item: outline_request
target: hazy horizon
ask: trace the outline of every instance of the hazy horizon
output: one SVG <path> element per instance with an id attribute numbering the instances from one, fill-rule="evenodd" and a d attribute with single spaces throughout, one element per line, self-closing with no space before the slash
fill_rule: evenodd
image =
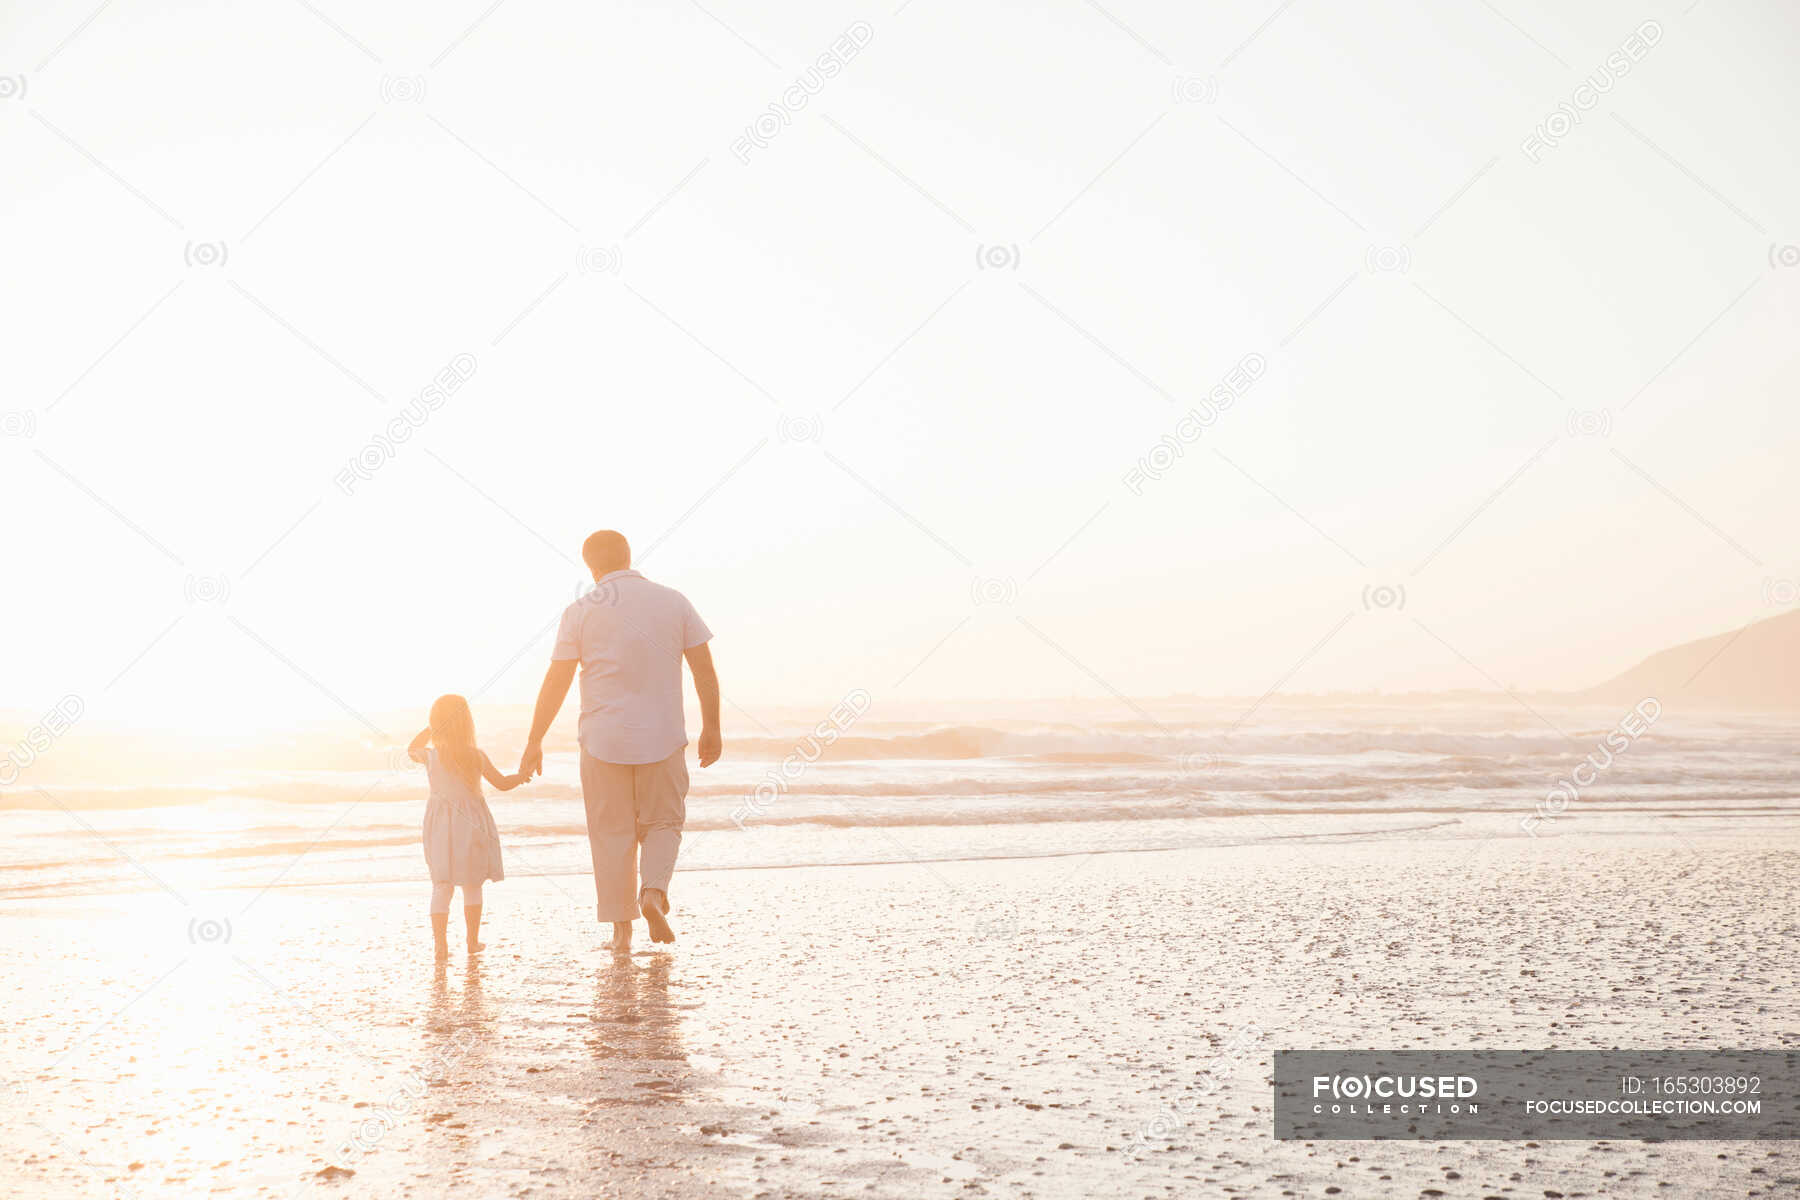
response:
<path id="1" fill-rule="evenodd" d="M 1302 7 L 951 10 L 913 3 L 863 14 L 820 5 L 579 11 L 533 23 L 463 4 L 428 15 L 384 4 L 322 18 L 305 7 L 77 13 L 62 6 L 5 18 L 0 134 L 22 179 L 4 199 L 16 282 L 0 299 L 17 339 L 0 448 L 14 574 L 2 709 L 34 714 L 75 693 L 92 721 L 228 731 L 417 709 L 449 690 L 491 706 L 531 702 L 558 613 L 586 583 L 577 548 L 599 526 L 627 532 L 648 575 L 686 591 L 711 627 L 728 709 L 826 703 L 860 686 L 890 705 L 1066 697 L 1585 689 L 1664 648 L 1792 609 L 1797 589 L 1786 475 L 1800 448 L 1791 333 L 1800 310 L 1792 212 L 1800 166 L 1767 146 L 1765 117 L 1800 103 L 1798 23 L 1777 7 L 1707 5 L 1653 17 L 1624 4 L 1355 14 Z M 844 63 L 804 105 L 756 126 L 805 67 L 831 52 Z M 1592 104 L 1576 88 L 1622 53 L 1629 68 Z M 395 445 L 377 437 L 407 411 L 420 423 Z"/>

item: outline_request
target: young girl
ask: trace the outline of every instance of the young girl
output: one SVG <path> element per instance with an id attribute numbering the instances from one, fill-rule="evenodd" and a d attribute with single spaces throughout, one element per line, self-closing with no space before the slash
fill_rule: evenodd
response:
<path id="1" fill-rule="evenodd" d="M 500 776 L 488 756 L 476 747 L 472 714 L 464 696 L 452 694 L 439 697 L 430 708 L 428 727 L 420 732 L 408 747 L 409 756 L 427 768 L 430 791 L 423 823 L 424 851 L 433 885 L 430 912 L 438 961 L 448 958 L 447 930 L 450 901 L 455 886 L 463 887 L 467 950 L 472 955 L 485 948 L 478 938 L 482 909 L 482 883 L 504 879 L 500 844 L 495 823 L 480 789 L 482 777 L 504 792 L 527 782 L 524 774 Z"/>

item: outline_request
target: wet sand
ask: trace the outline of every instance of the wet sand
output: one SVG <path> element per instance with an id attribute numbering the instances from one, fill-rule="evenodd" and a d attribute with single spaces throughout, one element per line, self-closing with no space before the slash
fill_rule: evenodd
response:
<path id="1" fill-rule="evenodd" d="M 8 1033 L 0 1058 L 10 1095 L 0 1177 L 4 1193 L 84 1196 L 1033 1196 L 1306 1195 L 1589 1196 L 1790 1195 L 1800 1188 L 1800 1152 L 1787 1143 L 1276 1143 L 1271 1134 L 1269 1070 L 1274 1049 L 1306 1047 L 1795 1047 L 1800 1037 L 1792 868 L 1800 830 L 1759 827 L 1753 837 L 1602 836 L 1451 842 L 1316 843 L 988 862 L 694 873 L 676 880 L 677 945 L 616 961 L 603 952 L 586 877 L 514 877 L 490 887 L 485 955 L 434 967 L 425 920 L 426 885 L 302 888 L 11 902 L 1 963 Z"/>

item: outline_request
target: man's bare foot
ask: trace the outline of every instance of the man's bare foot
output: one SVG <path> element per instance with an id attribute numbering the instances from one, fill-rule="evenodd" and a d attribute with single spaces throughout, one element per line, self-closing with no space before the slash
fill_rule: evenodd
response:
<path id="1" fill-rule="evenodd" d="M 676 939 L 666 917 L 669 908 L 666 896 L 661 890 L 645 888 L 640 897 L 640 908 L 649 928 L 653 943 L 673 943 Z"/>
<path id="2" fill-rule="evenodd" d="M 613 922 L 613 936 L 607 947 L 614 955 L 627 955 L 631 953 L 632 935 L 632 924 L 628 922 Z"/>

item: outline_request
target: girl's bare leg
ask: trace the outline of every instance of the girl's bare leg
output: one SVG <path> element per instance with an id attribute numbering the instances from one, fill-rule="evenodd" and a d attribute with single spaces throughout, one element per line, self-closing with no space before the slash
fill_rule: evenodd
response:
<path id="1" fill-rule="evenodd" d="M 464 907 L 467 947 L 468 952 L 472 954 L 477 953 L 484 949 L 485 945 L 478 940 L 479 929 L 482 912 L 482 905 L 469 905 Z"/>
<path id="2" fill-rule="evenodd" d="M 430 913 L 435 947 L 435 955 L 437 960 L 441 962 L 447 959 L 449 955 L 447 940 L 448 913 Z"/>

